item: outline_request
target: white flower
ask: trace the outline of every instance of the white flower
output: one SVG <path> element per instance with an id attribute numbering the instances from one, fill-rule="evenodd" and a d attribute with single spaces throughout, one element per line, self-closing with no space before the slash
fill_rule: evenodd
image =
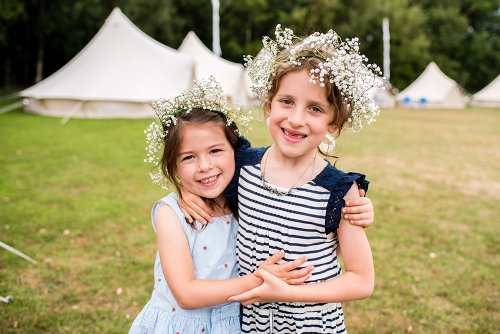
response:
<path id="1" fill-rule="evenodd" d="M 368 60 L 366 56 L 359 53 L 359 38 L 354 38 L 341 41 L 338 35 L 331 29 L 325 34 L 316 32 L 303 39 L 293 35 L 293 30 L 286 28 L 282 29 L 279 23 L 275 30 L 276 41 L 271 40 L 268 36 L 262 37 L 263 48 L 255 58 L 248 56 L 243 57 L 252 82 L 252 91 L 261 99 L 265 98 L 271 87 L 271 83 L 276 71 L 285 62 L 277 59 L 277 55 L 286 48 L 289 52 L 288 62 L 296 66 L 301 66 L 301 60 L 312 56 L 323 60 L 319 67 L 310 71 L 311 77 L 310 82 L 324 86 L 326 81 L 335 84 L 348 104 L 352 105 L 352 113 L 346 124 L 355 132 L 362 130 L 362 120 L 368 124 L 374 122 L 379 113 L 379 108 L 370 96 L 368 91 L 373 87 L 381 88 L 384 80 L 375 80 L 376 75 L 381 75 L 380 68 L 374 64 L 365 64 Z M 328 57 L 323 56 L 324 52 L 333 55 Z M 302 51 L 306 51 L 307 56 L 303 55 Z"/>
<path id="2" fill-rule="evenodd" d="M 250 128 L 250 124 L 252 117 L 250 112 L 241 111 L 239 107 L 234 106 L 229 103 L 223 93 L 222 87 L 212 75 L 208 79 L 198 83 L 194 83 L 192 88 L 185 91 L 180 95 L 169 99 L 159 99 L 154 101 L 150 104 L 157 116 L 160 123 L 153 121 L 145 131 L 147 145 L 146 149 L 147 153 L 147 157 L 144 161 L 153 164 L 153 170 L 150 175 L 154 183 L 159 184 L 163 189 L 168 189 L 168 182 L 163 173 L 159 167 L 164 140 L 168 132 L 168 128 L 177 124 L 177 115 L 181 112 L 189 113 L 193 108 L 197 108 L 215 111 L 225 115 L 227 121 L 227 125 L 236 124 L 239 135 L 244 135 Z M 268 83 L 263 82 L 264 86 Z"/>

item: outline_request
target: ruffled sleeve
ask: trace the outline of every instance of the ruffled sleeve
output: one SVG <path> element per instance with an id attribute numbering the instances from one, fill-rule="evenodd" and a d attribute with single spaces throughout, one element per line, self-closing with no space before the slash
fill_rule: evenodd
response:
<path id="1" fill-rule="evenodd" d="M 251 146 L 250 142 L 244 137 L 240 137 L 236 148 L 234 153 L 235 159 L 235 172 L 233 177 L 231 181 L 226 188 L 225 191 L 226 200 L 227 200 L 230 208 L 233 213 L 237 213 L 238 205 L 238 181 L 241 169 L 244 163 L 245 155 L 247 151 Z"/>
<path id="2" fill-rule="evenodd" d="M 181 221 L 181 222 L 185 220 L 184 214 L 183 214 L 178 205 L 178 197 L 176 193 L 172 192 L 160 200 L 157 201 L 153 206 L 151 214 L 151 218 L 153 227 L 156 233 L 155 219 L 158 211 L 158 210 L 165 205 L 169 205 L 174 211 Z"/>
<path id="3" fill-rule="evenodd" d="M 201 230 L 203 225 L 197 221 L 195 222 L 196 226 L 196 229 L 192 227 L 187 222 L 184 215 L 181 210 L 178 204 L 178 196 L 176 193 L 172 192 L 160 200 L 157 201 L 153 206 L 151 214 L 151 218 L 153 227 L 156 233 L 155 219 L 159 209 L 166 205 L 170 206 L 174 211 L 178 218 L 183 228 L 185 234 L 188 239 L 193 238 L 197 231 Z"/>
<path id="4" fill-rule="evenodd" d="M 325 221 L 326 233 L 334 232 L 338 229 L 341 218 L 341 210 L 345 205 L 344 197 L 352 186 L 355 181 L 360 189 L 364 189 L 366 194 L 368 190 L 369 181 L 365 180 L 365 175 L 358 173 L 345 173 L 329 165 L 327 168 L 327 172 L 320 175 L 319 183 L 321 184 L 330 191 L 330 195 L 326 210 Z"/>

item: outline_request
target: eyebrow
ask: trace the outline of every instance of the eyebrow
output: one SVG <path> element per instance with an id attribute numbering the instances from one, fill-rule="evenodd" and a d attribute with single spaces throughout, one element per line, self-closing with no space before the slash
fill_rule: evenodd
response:
<path id="1" fill-rule="evenodd" d="M 220 142 L 207 147 L 206 149 L 210 150 L 217 147 L 224 146 L 225 144 L 224 142 Z M 180 152 L 179 151 L 178 156 L 186 155 L 194 153 L 194 151 L 186 151 L 184 152 Z"/>
<path id="2" fill-rule="evenodd" d="M 324 109 L 325 109 L 330 107 L 330 103 L 326 102 L 327 103 L 318 102 L 320 101 L 308 99 L 307 102 L 310 105 L 315 105 L 319 106 Z M 284 92 L 286 93 L 276 94 L 276 98 L 278 99 L 287 98 L 294 99 L 294 96 L 291 94 Z"/>

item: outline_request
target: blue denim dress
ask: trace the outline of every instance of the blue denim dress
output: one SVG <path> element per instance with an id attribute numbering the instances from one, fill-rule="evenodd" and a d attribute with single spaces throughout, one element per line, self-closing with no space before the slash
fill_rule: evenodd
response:
<path id="1" fill-rule="evenodd" d="M 168 286 L 164 276 L 158 251 L 157 252 L 154 271 L 154 286 L 151 299 L 135 319 L 129 332 L 134 334 L 169 333 L 175 334 L 206 333 L 219 334 L 240 333 L 240 304 L 236 302 L 190 310 L 185 310 L 179 307 Z M 238 277 L 237 261 L 235 251 L 235 246 L 238 223 L 233 215 L 222 217 L 215 217 L 214 222 L 207 225 L 205 229 L 201 231 L 202 223 L 196 222 L 197 229 L 193 229 L 186 221 L 177 203 L 177 197 L 176 193 L 171 193 L 153 205 L 152 214 L 153 229 L 155 226 L 155 215 L 163 205 L 168 205 L 175 211 L 181 222 L 189 244 L 193 261 L 196 279 L 222 280 Z"/>

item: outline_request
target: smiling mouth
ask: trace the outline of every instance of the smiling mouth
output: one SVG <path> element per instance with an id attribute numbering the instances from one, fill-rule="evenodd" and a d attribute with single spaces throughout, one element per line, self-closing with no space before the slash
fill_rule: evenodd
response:
<path id="1" fill-rule="evenodd" d="M 203 184 L 206 184 L 212 182 L 217 179 L 218 175 L 216 175 L 214 176 L 200 180 L 199 182 Z"/>
<path id="2" fill-rule="evenodd" d="M 288 136 L 293 138 L 302 139 L 308 136 L 303 134 L 297 133 L 293 133 L 283 128 L 282 130 L 284 134 Z"/>

